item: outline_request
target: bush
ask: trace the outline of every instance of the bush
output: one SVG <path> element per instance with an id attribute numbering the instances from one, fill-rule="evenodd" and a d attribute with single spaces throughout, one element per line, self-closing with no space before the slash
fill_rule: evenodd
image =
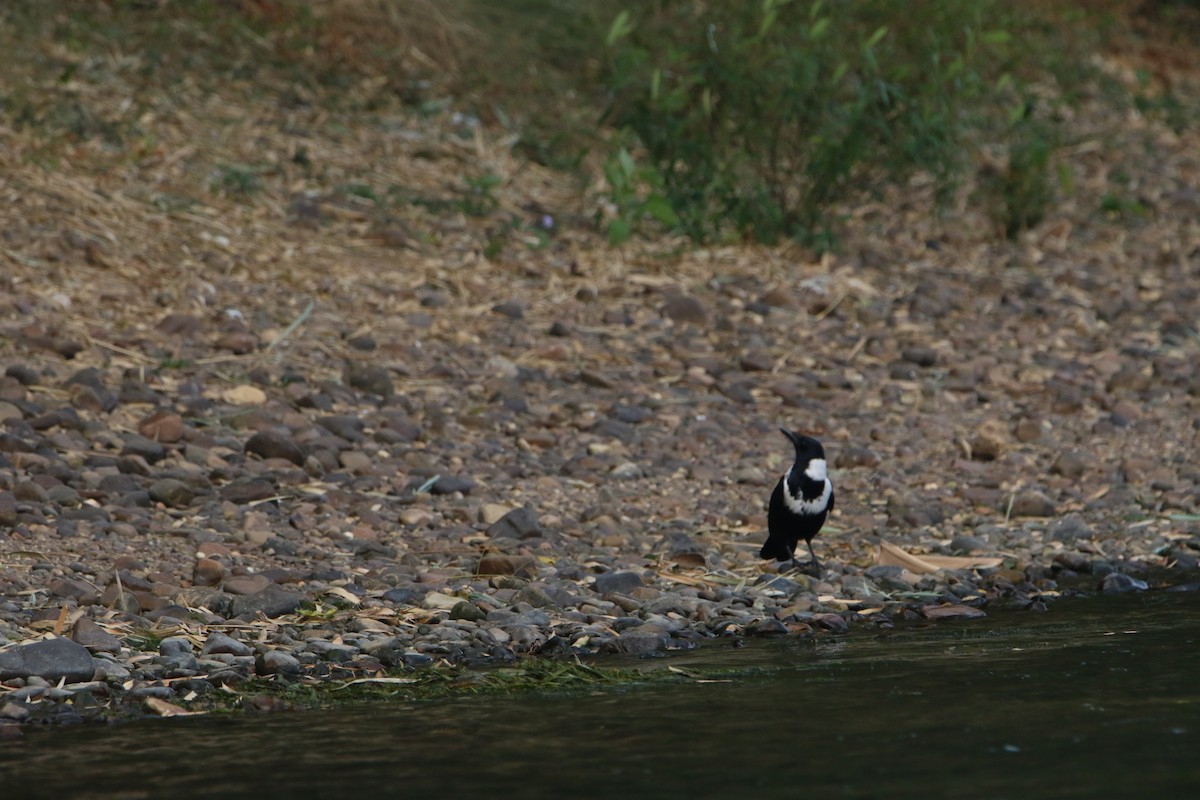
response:
<path id="1" fill-rule="evenodd" d="M 947 191 L 966 163 L 963 140 L 971 119 L 963 111 L 987 89 L 998 71 L 1009 34 L 989 25 L 992 4 L 984 0 L 856 0 L 852 3 L 793 0 L 700 4 L 684 0 L 662 0 L 620 13 L 609 28 L 606 82 L 613 98 L 606 118 L 635 133 L 682 230 L 695 240 L 708 240 L 732 233 L 765 242 L 789 235 L 817 244 L 830 240 L 832 206 L 855 193 L 924 169 Z"/>

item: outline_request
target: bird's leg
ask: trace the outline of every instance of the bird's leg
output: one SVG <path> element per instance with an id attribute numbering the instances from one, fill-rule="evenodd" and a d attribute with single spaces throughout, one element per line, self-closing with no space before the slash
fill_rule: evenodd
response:
<path id="1" fill-rule="evenodd" d="M 811 542 L 811 540 L 807 540 L 806 543 L 810 552 L 810 556 L 811 560 L 810 565 L 809 574 L 819 577 L 821 573 L 820 563 L 815 555 Z"/>
<path id="2" fill-rule="evenodd" d="M 793 554 L 791 561 L 792 568 L 798 571 L 802 571 L 803 565 L 797 560 Z"/>

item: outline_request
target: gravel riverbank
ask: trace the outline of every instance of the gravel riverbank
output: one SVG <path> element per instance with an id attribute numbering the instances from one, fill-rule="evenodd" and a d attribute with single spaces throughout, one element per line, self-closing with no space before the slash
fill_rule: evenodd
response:
<path id="1" fill-rule="evenodd" d="M 283 104 L 263 84 L 182 82 L 138 115 L 146 151 L 115 150 L 104 137 L 48 141 L 36 127 L 0 133 L 0 733 L 25 723 L 182 711 L 263 682 L 328 684 L 424 668 L 501 664 L 532 656 L 649 654 L 753 636 L 835 636 L 856 626 L 973 618 L 999 606 L 1050 612 L 1061 593 L 1192 588 L 1200 556 L 1200 334 L 1200 243 L 1197 135 L 1132 115 L 1117 135 L 1108 130 L 1110 109 L 1081 102 L 1071 133 L 1080 144 L 1057 154 L 1071 187 L 1036 229 L 1007 242 L 984 212 L 961 206 L 934 214 L 931 186 L 910 185 L 846 211 L 839 253 L 817 257 L 791 246 L 698 248 L 673 240 L 609 248 L 592 221 L 605 209 L 570 179 L 521 158 L 510 139 L 448 111 L 423 115 L 396 105 L 350 117 L 298 99 Z M 779 573 L 759 559 L 768 494 L 793 452 L 778 427 L 808 431 L 825 443 L 839 506 L 814 544 L 826 569 L 820 577 Z M 1136 218 L 1101 213 L 1116 162 L 1136 181 Z M 116 78 L 92 64 L 51 69 L 105 98 L 128 78 L 115 60 Z M 465 175 L 501 176 L 484 203 Z M 233 164 L 265 164 L 244 175 Z"/>

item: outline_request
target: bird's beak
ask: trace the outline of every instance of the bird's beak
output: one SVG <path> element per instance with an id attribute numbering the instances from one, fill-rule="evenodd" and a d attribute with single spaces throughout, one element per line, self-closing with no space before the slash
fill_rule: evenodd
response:
<path id="1" fill-rule="evenodd" d="M 799 445 L 798 438 L 798 434 L 795 433 L 787 429 L 781 428 L 780 431 L 795 445 Z"/>

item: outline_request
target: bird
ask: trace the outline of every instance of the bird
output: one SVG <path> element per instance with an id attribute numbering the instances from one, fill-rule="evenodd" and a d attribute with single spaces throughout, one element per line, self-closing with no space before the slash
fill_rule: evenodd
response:
<path id="1" fill-rule="evenodd" d="M 807 545 L 811 558 L 809 566 L 814 573 L 819 574 L 820 566 L 812 547 L 812 540 L 821 529 L 829 512 L 833 510 L 835 497 L 832 483 L 828 476 L 824 450 L 820 442 L 812 437 L 781 428 L 782 432 L 795 446 L 795 462 L 782 476 L 771 494 L 768 510 L 768 537 L 760 552 L 760 558 L 784 562 L 790 559 L 794 568 L 803 569 L 803 565 L 795 559 L 795 550 L 802 538 Z"/>

